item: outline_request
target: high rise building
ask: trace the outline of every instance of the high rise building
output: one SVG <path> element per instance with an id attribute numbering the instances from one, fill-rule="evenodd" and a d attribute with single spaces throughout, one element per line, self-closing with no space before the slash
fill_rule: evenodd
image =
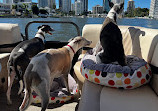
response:
<path id="1" fill-rule="evenodd" d="M 71 11 L 71 0 L 62 0 L 62 11 L 66 13 L 70 13 L 68 12 Z"/>
<path id="2" fill-rule="evenodd" d="M 59 9 L 62 9 L 62 0 L 59 0 Z"/>
<path id="3" fill-rule="evenodd" d="M 3 0 L 3 3 L 8 3 L 9 4 L 16 3 L 20 2 L 20 0 Z"/>
<path id="4" fill-rule="evenodd" d="M 51 9 L 55 9 L 56 7 L 56 5 L 55 0 L 48 0 L 48 7 Z"/>
<path id="5" fill-rule="evenodd" d="M 75 4 L 71 4 L 71 11 L 75 11 Z"/>
<path id="6" fill-rule="evenodd" d="M 21 2 L 32 2 L 32 0 L 3 0 L 3 3 L 9 4 Z"/>
<path id="7" fill-rule="evenodd" d="M 88 0 L 81 0 L 81 1 L 83 4 L 82 3 L 83 7 L 84 12 L 88 12 Z"/>
<path id="8" fill-rule="evenodd" d="M 110 8 L 108 0 L 107 0 L 103 0 L 103 12 L 104 10 L 107 14 L 110 10 Z M 109 1 L 113 1 L 111 0 L 109 0 Z"/>
<path id="9" fill-rule="evenodd" d="M 43 8 L 48 7 L 48 0 L 38 0 L 38 7 L 42 7 Z"/>
<path id="10" fill-rule="evenodd" d="M 93 15 L 94 14 L 102 14 L 103 12 L 103 7 L 99 5 L 96 5 L 96 6 L 92 8 Z"/>
<path id="11" fill-rule="evenodd" d="M 158 0 L 151 0 L 150 8 L 149 15 L 149 16 L 154 18 L 158 18 Z"/>
<path id="12" fill-rule="evenodd" d="M 12 1 L 8 0 L 3 0 L 4 5 L 5 4 L 8 4 Z"/>
<path id="13" fill-rule="evenodd" d="M 135 5 L 133 0 L 129 0 L 128 2 L 127 11 L 128 13 L 134 10 L 135 9 Z"/>
<path id="14" fill-rule="evenodd" d="M 32 2 L 32 0 L 24 0 L 24 2 Z"/>
<path id="15" fill-rule="evenodd" d="M 77 0 L 76 2 L 75 0 L 75 15 L 80 15 L 84 12 L 83 3 L 81 0 Z"/>
<path id="16" fill-rule="evenodd" d="M 113 3 L 119 3 L 117 4 L 122 3 L 125 1 L 123 0 L 112 0 Z"/>

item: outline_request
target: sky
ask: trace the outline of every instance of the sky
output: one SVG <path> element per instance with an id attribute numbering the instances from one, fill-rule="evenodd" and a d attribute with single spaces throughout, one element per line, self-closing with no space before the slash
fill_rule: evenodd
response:
<path id="1" fill-rule="evenodd" d="M 135 1 L 135 5 L 136 9 L 137 7 L 146 8 L 150 8 L 150 4 L 151 0 L 133 0 Z M 100 5 L 103 6 L 103 0 L 88 0 L 89 4 L 88 2 L 88 10 L 92 10 L 92 7 L 96 5 Z M 125 9 L 124 7 L 125 11 L 127 8 L 127 4 L 129 0 L 125 0 Z M 56 0 L 57 7 L 57 9 L 59 5 L 58 1 L 60 0 Z M 32 0 L 33 2 L 37 2 L 39 0 Z M 74 0 L 72 0 L 72 3 L 74 3 Z M 4 0 L 0 0 L 1 2 Z"/>

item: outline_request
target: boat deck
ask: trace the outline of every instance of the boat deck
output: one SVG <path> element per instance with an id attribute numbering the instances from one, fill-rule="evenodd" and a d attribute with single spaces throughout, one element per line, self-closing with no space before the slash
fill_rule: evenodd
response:
<path id="1" fill-rule="evenodd" d="M 21 98 L 19 98 L 21 97 L 17 95 L 18 89 L 18 83 L 16 86 L 16 84 L 12 87 L 12 91 L 11 96 L 12 102 L 13 104 L 11 105 L 7 105 L 7 103 L 6 94 L 4 93 L 0 93 L 0 111 L 18 111 L 18 109 L 21 104 L 23 99 Z M 75 111 L 76 106 L 78 102 L 74 100 L 72 101 L 70 101 L 64 104 L 49 104 L 49 105 L 46 111 Z M 25 111 L 40 111 L 41 109 L 40 104 L 33 104 Z"/>

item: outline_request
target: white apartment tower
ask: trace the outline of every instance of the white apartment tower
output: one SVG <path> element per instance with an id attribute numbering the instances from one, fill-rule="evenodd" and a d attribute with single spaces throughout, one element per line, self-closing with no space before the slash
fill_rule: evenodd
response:
<path id="1" fill-rule="evenodd" d="M 68 12 L 71 11 L 71 0 L 62 0 L 62 11 L 66 13 L 70 13 Z"/>
<path id="2" fill-rule="evenodd" d="M 149 16 L 154 18 L 158 18 L 158 0 L 151 0 L 150 8 L 149 15 Z"/>
<path id="3" fill-rule="evenodd" d="M 83 2 L 79 0 L 77 1 L 75 1 L 75 15 L 81 15 L 84 11 Z"/>
<path id="4" fill-rule="evenodd" d="M 96 6 L 92 8 L 93 15 L 94 14 L 102 14 L 103 12 L 103 7 L 99 5 L 96 5 Z"/>

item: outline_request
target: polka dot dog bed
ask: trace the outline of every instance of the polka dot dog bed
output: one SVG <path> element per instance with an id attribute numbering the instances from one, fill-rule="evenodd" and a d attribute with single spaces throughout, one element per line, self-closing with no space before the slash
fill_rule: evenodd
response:
<path id="1" fill-rule="evenodd" d="M 133 89 L 138 87 L 144 84 L 148 83 L 151 77 L 151 71 L 149 65 L 144 60 L 139 58 L 135 56 L 127 56 L 127 62 L 128 66 L 123 66 L 123 67 L 118 64 L 115 63 L 111 64 L 106 64 L 100 63 L 102 64 L 96 64 L 96 57 L 87 53 L 83 58 L 81 63 L 81 67 L 80 69 L 83 76 L 88 80 L 97 84 L 99 84 L 115 88 L 126 89 Z"/>
<path id="2" fill-rule="evenodd" d="M 68 78 L 69 85 L 69 89 L 71 92 L 72 93 L 67 92 L 63 81 L 62 82 L 62 78 L 57 78 L 53 80 L 55 81 L 53 81 L 50 93 L 49 103 L 59 104 L 63 104 L 68 101 L 71 100 L 73 100 L 75 95 L 78 93 L 77 85 L 75 80 L 73 79 L 71 75 L 69 75 Z M 36 103 L 41 103 L 41 99 L 34 91 L 32 94 L 32 103 L 38 104 Z"/>

